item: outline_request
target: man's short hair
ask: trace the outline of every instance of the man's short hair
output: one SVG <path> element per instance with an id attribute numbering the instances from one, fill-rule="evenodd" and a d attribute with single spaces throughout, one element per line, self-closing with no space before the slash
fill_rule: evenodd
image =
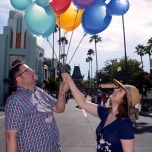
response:
<path id="1" fill-rule="evenodd" d="M 9 77 L 11 81 L 12 81 L 15 86 L 16 84 L 16 73 L 18 72 L 21 65 L 25 64 L 25 63 L 18 60 L 16 60 L 12 63 L 12 67 L 9 72 Z"/>

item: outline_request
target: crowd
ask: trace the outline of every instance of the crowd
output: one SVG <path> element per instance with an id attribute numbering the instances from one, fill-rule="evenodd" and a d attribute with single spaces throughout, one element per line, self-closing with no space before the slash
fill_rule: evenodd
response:
<path id="1" fill-rule="evenodd" d="M 107 98 L 104 92 L 101 96 L 101 93 L 96 93 L 98 94 L 92 94 L 91 97 L 91 102 L 97 104 L 104 105 L 104 107 L 107 101 L 108 97 Z"/>

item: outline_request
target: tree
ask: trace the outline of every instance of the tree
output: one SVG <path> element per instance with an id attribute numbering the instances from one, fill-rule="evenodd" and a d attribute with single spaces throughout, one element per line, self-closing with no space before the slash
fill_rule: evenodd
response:
<path id="1" fill-rule="evenodd" d="M 125 57 L 123 57 L 119 59 L 108 60 L 105 62 L 105 66 L 101 69 L 100 69 L 96 75 L 98 78 L 102 79 L 102 83 L 113 83 L 113 79 L 117 79 L 118 77 L 117 67 L 121 67 L 120 76 L 120 80 L 123 83 L 125 83 L 126 75 L 125 69 L 126 71 L 125 64 Z M 148 73 L 143 71 L 140 66 L 141 64 L 140 62 L 135 59 L 130 59 L 132 58 L 127 57 L 128 71 L 129 79 L 128 84 L 136 86 L 139 90 L 141 93 L 144 85 L 145 86 L 148 88 L 151 88 L 152 84 L 152 80 L 150 78 Z"/>
<path id="2" fill-rule="evenodd" d="M 135 47 L 136 51 L 133 53 L 137 53 L 137 55 L 140 55 L 141 59 L 142 69 L 143 71 L 143 65 L 142 56 L 144 56 L 144 51 L 145 47 L 142 45 L 140 44 Z"/>
<path id="3" fill-rule="evenodd" d="M 53 78 L 49 78 L 48 81 L 47 88 L 50 92 L 57 91 L 58 91 L 59 87 L 59 83 L 56 82 Z"/>
<path id="4" fill-rule="evenodd" d="M 152 55 L 152 50 L 150 45 L 146 46 L 144 48 L 144 54 L 148 54 L 149 56 L 149 63 L 150 65 L 151 53 Z"/>
<path id="5" fill-rule="evenodd" d="M 143 90 L 143 86 L 146 85 L 146 87 L 150 88 L 152 84 L 151 78 L 150 80 L 148 77 L 148 73 L 143 71 L 137 71 L 137 72 L 132 74 L 131 78 L 130 83 L 131 84 L 137 87 L 141 93 Z"/>
<path id="6" fill-rule="evenodd" d="M 148 40 L 147 45 L 145 49 L 145 53 L 149 55 L 149 63 L 150 63 L 152 51 L 152 37 Z M 151 64 L 150 67 L 151 69 Z"/>
<path id="7" fill-rule="evenodd" d="M 44 65 L 48 65 L 46 66 L 51 67 L 52 63 L 52 60 L 49 58 L 44 58 L 43 66 Z"/>
<path id="8" fill-rule="evenodd" d="M 98 66 L 97 53 L 97 46 L 96 46 L 98 42 L 102 42 L 101 37 L 97 36 L 99 35 L 94 35 L 92 36 L 91 36 L 89 41 L 90 43 L 94 41 L 95 42 L 95 46 L 96 58 L 96 73 L 98 70 Z"/>
<path id="9" fill-rule="evenodd" d="M 92 56 L 93 54 L 94 56 L 94 52 L 95 53 L 93 49 L 89 49 L 87 55 L 89 55 L 91 58 L 90 57 L 91 67 L 91 77 L 90 81 L 91 79 L 90 83 L 92 83 L 92 59 L 93 61 Z"/>
<path id="10" fill-rule="evenodd" d="M 62 53 L 61 53 L 62 55 L 65 45 L 69 44 L 68 43 L 68 39 L 67 41 L 66 37 L 61 37 L 61 39 L 60 37 L 58 41 L 57 41 L 59 45 L 62 44 Z"/>
<path id="11" fill-rule="evenodd" d="M 93 57 L 89 56 L 85 59 L 87 60 L 85 61 L 89 63 L 89 73 L 90 75 L 90 62 L 92 62 L 92 58 Z M 91 86 L 91 80 L 90 82 L 90 88 Z"/>
<path id="12" fill-rule="evenodd" d="M 69 44 L 68 43 L 68 41 L 65 36 L 63 37 L 62 37 L 57 41 L 60 46 L 62 43 L 62 48 L 61 53 L 59 58 L 62 59 L 62 64 L 65 64 L 65 56 L 66 58 L 65 49 L 65 45 Z"/>
<path id="13" fill-rule="evenodd" d="M 108 59 L 105 63 L 105 65 L 102 69 L 98 71 L 98 76 L 101 72 L 100 78 L 101 78 L 103 83 L 111 83 L 109 82 L 113 83 L 113 79 L 118 79 L 118 75 L 117 68 L 120 67 L 121 67 L 121 70 L 119 74 L 120 74 L 120 81 L 122 81 L 122 83 L 126 82 L 125 79 L 126 81 L 125 65 L 125 58 L 123 57 L 119 59 L 109 60 Z M 132 85 L 136 84 L 134 82 L 135 80 L 133 74 L 137 73 L 141 71 L 143 71 L 140 67 L 140 62 L 137 61 L 137 60 L 129 58 L 128 56 L 127 58 L 128 70 L 129 80 L 129 84 L 134 84 Z M 142 82 L 144 83 L 141 79 L 141 84 Z"/>
<path id="14" fill-rule="evenodd" d="M 102 82 L 107 83 L 112 82 L 114 77 L 115 77 L 113 73 L 116 71 L 114 70 L 113 66 L 116 62 L 117 64 L 117 59 L 109 59 L 111 60 L 107 60 L 105 63 L 105 67 L 104 67 L 98 71 L 98 74 L 97 72 L 96 77 L 99 77 L 99 79 L 102 79 Z"/>
<path id="15" fill-rule="evenodd" d="M 58 71 L 57 72 L 57 77 L 58 75 L 57 80 L 58 82 L 62 79 L 61 74 L 62 72 L 63 74 L 63 64 L 62 63 L 58 63 L 57 67 Z M 65 64 L 65 72 L 69 73 L 70 75 L 71 68 L 72 67 L 68 64 Z"/>
<path id="16" fill-rule="evenodd" d="M 53 58 L 52 63 L 52 67 L 54 70 L 54 52 L 55 54 L 54 50 L 55 52 L 54 47 L 54 35 L 57 31 L 58 33 L 58 25 L 56 24 L 54 29 L 53 36 L 53 47 L 52 60 Z"/>

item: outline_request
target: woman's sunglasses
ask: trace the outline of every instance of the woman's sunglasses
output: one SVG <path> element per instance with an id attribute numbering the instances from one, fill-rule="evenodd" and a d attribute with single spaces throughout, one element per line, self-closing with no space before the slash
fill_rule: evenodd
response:
<path id="1" fill-rule="evenodd" d="M 103 134 L 105 130 L 103 127 L 97 135 L 97 137 L 96 141 L 99 142 L 101 138 L 101 137 Z"/>

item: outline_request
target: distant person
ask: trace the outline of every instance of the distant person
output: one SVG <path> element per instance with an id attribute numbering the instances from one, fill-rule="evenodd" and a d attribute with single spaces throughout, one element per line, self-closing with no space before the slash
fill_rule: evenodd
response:
<path id="1" fill-rule="evenodd" d="M 97 95 L 97 104 L 101 104 L 101 94 L 99 92 Z"/>
<path id="2" fill-rule="evenodd" d="M 134 118 L 133 116 L 135 111 L 134 106 L 140 102 L 139 92 L 138 92 L 137 88 L 131 85 L 124 85 L 118 81 L 114 79 L 115 84 L 119 87 L 113 90 L 115 91 L 109 97 L 111 101 L 112 105 L 110 110 L 104 106 L 95 104 L 87 101 L 84 97 L 82 93 L 78 90 L 75 84 L 69 74 L 65 73 L 61 75 L 65 81 L 69 83 L 69 86 L 73 94 L 74 98 L 78 105 L 79 105 L 85 110 L 94 116 L 98 117 L 102 120 L 96 130 L 97 144 L 97 152 L 134 152 L 134 131 L 133 126 L 131 120 L 132 122 Z M 131 113 L 129 112 L 132 111 Z"/>
<path id="3" fill-rule="evenodd" d="M 92 95 L 91 98 L 91 102 L 94 103 L 95 103 L 95 95 Z"/>
<path id="4" fill-rule="evenodd" d="M 106 98 L 105 93 L 103 93 L 102 99 L 102 103 L 105 107 L 105 105 L 107 101 L 107 96 Z"/>
<path id="5" fill-rule="evenodd" d="M 43 90 L 37 87 L 36 88 L 36 84 L 38 79 L 35 74 L 35 71 L 28 66 L 23 62 L 17 60 L 13 62 L 12 67 L 9 73 L 9 77 L 17 87 L 16 91 L 7 99 L 7 103 L 5 109 L 5 124 L 6 134 L 5 132 L 6 138 L 6 151 L 9 152 L 61 152 L 61 143 L 59 133 L 53 113 L 53 112 L 62 113 L 65 109 L 65 94 L 69 88 L 68 84 L 65 81 L 60 84 L 58 99 L 57 100 L 51 96 Z"/>
<path id="6" fill-rule="evenodd" d="M 87 93 L 85 91 L 84 96 L 86 99 L 87 97 Z"/>

